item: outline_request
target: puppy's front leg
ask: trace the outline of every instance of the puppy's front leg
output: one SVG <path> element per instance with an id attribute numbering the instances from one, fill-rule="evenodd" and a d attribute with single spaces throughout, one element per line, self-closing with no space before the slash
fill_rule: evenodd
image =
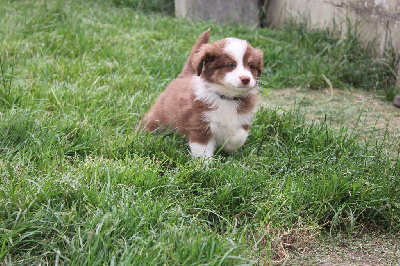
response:
<path id="1" fill-rule="evenodd" d="M 200 143 L 192 141 L 189 141 L 189 144 L 192 156 L 196 158 L 202 157 L 207 159 L 213 156 L 214 155 L 215 147 L 215 141 L 212 139 L 205 143 Z"/>
<path id="2" fill-rule="evenodd" d="M 233 136 L 229 138 L 223 148 L 225 152 L 234 152 L 244 144 L 248 136 L 248 130 L 244 129 L 245 128 L 240 128 Z"/>

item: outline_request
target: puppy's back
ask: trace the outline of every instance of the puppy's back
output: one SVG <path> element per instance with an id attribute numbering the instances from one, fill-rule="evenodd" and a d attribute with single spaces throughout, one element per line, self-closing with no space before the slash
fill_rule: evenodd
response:
<path id="1" fill-rule="evenodd" d="M 193 92 L 193 76 L 188 76 L 186 77 L 179 77 L 171 82 L 166 89 L 159 97 L 155 103 L 148 112 L 145 117 L 146 129 L 150 131 L 159 130 L 164 130 L 170 127 L 171 129 L 176 130 L 181 134 L 188 136 L 191 131 L 207 127 L 206 123 L 202 117 L 203 112 L 209 109 L 208 107 L 204 102 L 195 100 L 195 96 Z"/>

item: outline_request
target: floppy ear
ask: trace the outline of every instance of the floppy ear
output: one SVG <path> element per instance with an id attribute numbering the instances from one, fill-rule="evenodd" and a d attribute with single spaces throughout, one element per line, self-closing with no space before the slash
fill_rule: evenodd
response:
<path id="1" fill-rule="evenodd" d="M 205 62 L 210 62 L 214 61 L 217 53 L 216 52 L 216 48 L 214 45 L 210 44 L 205 44 L 200 47 L 200 48 L 198 52 L 194 54 L 192 62 L 192 67 L 196 75 L 199 76 L 201 75 L 203 68 Z"/>
<path id="2" fill-rule="evenodd" d="M 254 51 L 254 55 L 256 59 L 258 69 L 259 69 L 258 77 L 260 77 L 263 71 L 263 51 L 257 48 L 255 48 Z"/>
<path id="3" fill-rule="evenodd" d="M 193 68 L 192 67 L 192 63 L 194 55 L 198 52 L 201 46 L 208 43 L 210 36 L 210 29 L 208 29 L 208 30 L 202 33 L 198 38 L 196 42 L 192 48 L 191 52 L 181 72 L 180 76 L 187 76 L 195 74 L 195 72 Z"/>

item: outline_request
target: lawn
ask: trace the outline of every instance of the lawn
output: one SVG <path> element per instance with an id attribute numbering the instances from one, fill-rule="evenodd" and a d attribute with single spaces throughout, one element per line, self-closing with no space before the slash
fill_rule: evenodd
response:
<path id="1" fill-rule="evenodd" d="M 259 29 L 236 26 L 218 26 L 211 22 L 177 20 L 167 14 L 135 9 L 121 1 L 23 1 L 0 1 L 0 264 L 180 264 L 265 264 L 287 260 L 287 248 L 293 241 L 304 242 L 324 234 L 347 234 L 364 229 L 391 234 L 400 231 L 400 179 L 399 142 L 388 146 L 385 133 L 378 139 L 360 138 L 359 131 L 344 125 L 332 129 L 329 118 L 310 123 L 300 109 L 261 108 L 257 114 L 247 142 L 237 153 L 230 155 L 218 152 L 213 163 L 207 167 L 190 156 L 187 143 L 182 137 L 174 135 L 134 134 L 138 122 L 168 83 L 178 75 L 197 36 L 210 27 L 212 41 L 231 36 L 246 39 L 254 46 L 263 49 L 265 69 L 261 82 L 260 95 L 268 102 L 268 90 L 291 86 L 316 89 L 332 86 L 344 89 L 359 88 L 379 90 L 389 98 L 396 92 L 393 74 L 394 60 L 390 53 L 382 60 L 371 58 L 371 47 L 361 48 L 357 41 L 357 33 L 351 33 L 343 40 L 326 30 L 307 33 L 304 25 L 289 25 L 283 30 Z"/>

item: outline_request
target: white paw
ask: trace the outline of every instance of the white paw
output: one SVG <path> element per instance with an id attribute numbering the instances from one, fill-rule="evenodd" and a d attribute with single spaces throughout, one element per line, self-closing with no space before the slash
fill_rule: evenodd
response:
<path id="1" fill-rule="evenodd" d="M 214 155 L 215 145 L 214 141 L 212 140 L 211 140 L 206 144 L 201 144 L 194 142 L 189 142 L 189 144 L 192 156 L 196 158 L 205 158 L 207 159 L 213 156 Z"/>
<path id="2" fill-rule="evenodd" d="M 240 130 L 236 132 L 236 134 L 229 138 L 223 148 L 225 152 L 234 152 L 244 144 L 248 136 L 248 131 L 242 128 L 240 128 Z"/>

